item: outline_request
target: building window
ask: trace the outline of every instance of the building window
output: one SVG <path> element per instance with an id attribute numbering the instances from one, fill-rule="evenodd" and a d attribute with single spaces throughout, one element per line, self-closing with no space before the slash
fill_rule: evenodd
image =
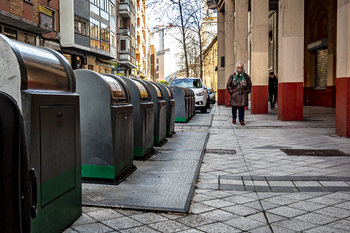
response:
<path id="1" fill-rule="evenodd" d="M 159 59 L 157 57 L 156 62 L 157 65 L 159 63 Z"/>
<path id="2" fill-rule="evenodd" d="M 90 28 L 89 30 L 89 25 L 88 23 L 81 20 L 77 18 L 75 18 L 74 27 L 75 34 L 76 33 L 87 36 L 89 36 L 90 32 L 89 34 Z"/>
<path id="3" fill-rule="evenodd" d="M 107 43 L 109 43 L 110 38 L 109 27 L 109 26 L 101 22 L 101 40 Z"/>
<path id="4" fill-rule="evenodd" d="M 100 22 L 97 20 L 93 18 L 90 18 L 90 34 L 92 38 L 100 39 Z"/>
<path id="5" fill-rule="evenodd" d="M 111 46 L 116 47 L 116 35 L 114 33 L 110 32 L 111 38 L 111 44 L 110 42 Z"/>
<path id="6" fill-rule="evenodd" d="M 96 48 L 100 49 L 100 41 L 94 39 L 90 39 L 90 46 Z"/>
<path id="7" fill-rule="evenodd" d="M 93 70 L 93 65 L 88 65 L 88 69 L 91 70 Z"/>
<path id="8" fill-rule="evenodd" d="M 159 66 L 157 66 L 156 69 L 156 71 L 159 71 Z"/>
<path id="9" fill-rule="evenodd" d="M 121 46 L 121 51 L 125 51 L 126 49 L 126 41 L 125 40 L 121 40 L 121 44 L 120 42 Z"/>
<path id="10" fill-rule="evenodd" d="M 109 12 L 111 17 L 115 18 L 116 14 L 116 9 L 114 4 L 110 2 L 110 6 L 109 10 L 111 10 Z"/>
<path id="11" fill-rule="evenodd" d="M 158 81 L 159 78 L 159 74 L 157 72 L 156 77 Z"/>
<path id="12" fill-rule="evenodd" d="M 17 39 L 17 31 L 7 27 L 5 27 L 4 30 L 4 34 L 8 37 L 12 39 L 18 40 Z"/>

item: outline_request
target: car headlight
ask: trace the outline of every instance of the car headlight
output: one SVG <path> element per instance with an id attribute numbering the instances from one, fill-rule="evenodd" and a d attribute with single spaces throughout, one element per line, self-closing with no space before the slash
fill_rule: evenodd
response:
<path id="1" fill-rule="evenodd" d="M 200 92 L 195 95 L 200 96 L 201 96 L 205 95 L 205 91 L 201 91 L 203 92 Z"/>

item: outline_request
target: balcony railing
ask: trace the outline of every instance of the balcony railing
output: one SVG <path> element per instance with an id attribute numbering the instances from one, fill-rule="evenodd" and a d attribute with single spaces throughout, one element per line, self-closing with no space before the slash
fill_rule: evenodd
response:
<path id="1" fill-rule="evenodd" d="M 119 33 L 120 37 L 129 37 L 130 38 L 131 37 L 131 33 L 129 28 L 127 27 L 125 28 L 121 28 L 119 29 Z"/>

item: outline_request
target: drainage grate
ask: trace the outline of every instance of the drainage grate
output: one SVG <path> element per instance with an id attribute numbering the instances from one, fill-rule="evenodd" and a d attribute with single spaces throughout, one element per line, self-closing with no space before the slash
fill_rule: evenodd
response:
<path id="1" fill-rule="evenodd" d="M 236 154 L 236 151 L 235 150 L 221 149 L 206 149 L 205 153 L 206 151 L 206 153 L 221 154 L 227 154 L 232 155 Z"/>
<path id="2" fill-rule="evenodd" d="M 286 154 L 290 156 L 349 156 L 349 154 L 347 154 L 341 151 L 337 150 L 319 150 L 301 149 L 279 149 L 282 151 Z"/>

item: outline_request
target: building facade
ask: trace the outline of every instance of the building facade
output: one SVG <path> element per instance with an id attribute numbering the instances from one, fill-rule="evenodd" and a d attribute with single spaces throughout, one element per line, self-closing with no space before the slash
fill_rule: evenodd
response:
<path id="1" fill-rule="evenodd" d="M 239 61 L 243 62 L 250 73 L 253 85 L 251 96 L 251 113 L 256 114 L 264 114 L 268 112 L 268 71 L 274 71 L 278 77 L 278 119 L 284 121 L 303 121 L 303 105 L 336 107 L 336 134 L 341 136 L 350 137 L 350 103 L 349 99 L 350 77 L 350 54 L 349 50 L 350 42 L 349 34 L 350 28 L 350 0 L 329 1 L 325 0 L 281 0 L 277 1 L 267 0 L 252 1 L 234 0 L 220 0 L 218 1 L 207 1 L 208 7 L 218 9 L 218 104 L 226 104 L 229 97 L 226 90 L 227 77 L 235 71 L 235 64 Z"/>

